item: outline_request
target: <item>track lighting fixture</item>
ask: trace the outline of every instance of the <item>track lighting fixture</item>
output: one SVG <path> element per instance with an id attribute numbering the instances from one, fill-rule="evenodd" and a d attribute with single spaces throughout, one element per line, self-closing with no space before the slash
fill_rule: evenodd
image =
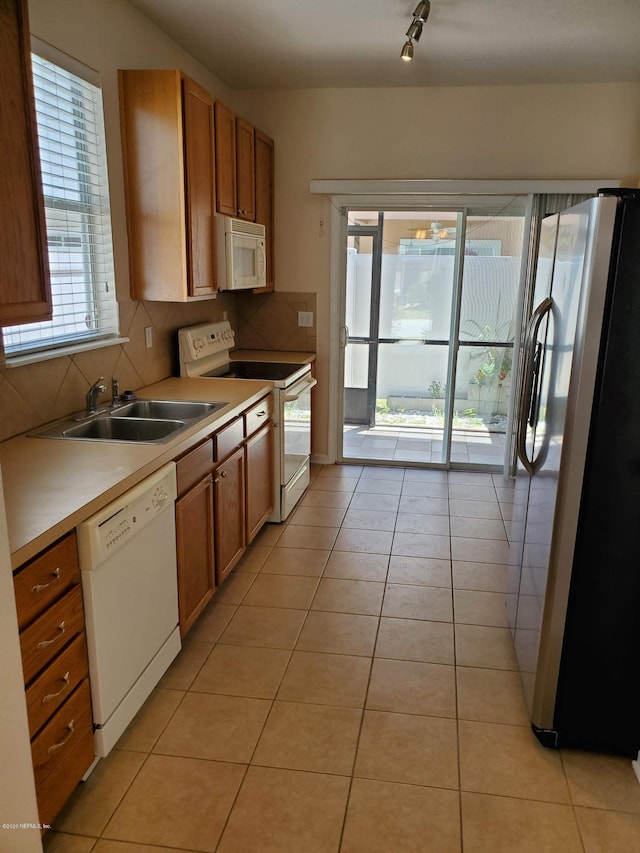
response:
<path id="1" fill-rule="evenodd" d="M 413 13 L 413 19 L 406 33 L 408 39 L 402 49 L 400 56 L 403 61 L 408 62 L 413 59 L 414 52 L 413 43 L 419 41 L 422 34 L 423 26 L 429 17 L 430 9 L 430 0 L 420 0 Z"/>

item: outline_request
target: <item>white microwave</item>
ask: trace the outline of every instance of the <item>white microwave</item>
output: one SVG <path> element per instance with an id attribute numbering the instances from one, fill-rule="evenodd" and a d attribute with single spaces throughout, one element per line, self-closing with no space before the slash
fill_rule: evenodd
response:
<path id="1" fill-rule="evenodd" d="M 260 288 L 266 285 L 265 226 L 260 224 L 241 220 L 226 216 L 216 215 L 217 260 L 218 268 L 218 289 L 222 291 Z"/>

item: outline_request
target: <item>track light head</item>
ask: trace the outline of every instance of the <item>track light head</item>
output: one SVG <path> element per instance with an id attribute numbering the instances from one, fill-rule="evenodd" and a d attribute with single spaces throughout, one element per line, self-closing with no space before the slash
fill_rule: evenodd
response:
<path id="1" fill-rule="evenodd" d="M 404 45 L 401 52 L 401 59 L 406 62 L 410 62 L 413 58 L 414 53 L 412 40 L 408 39 Z"/>
<path id="2" fill-rule="evenodd" d="M 422 22 L 416 19 L 411 24 L 406 34 L 408 38 L 416 42 L 419 41 L 422 34 L 423 24 Z"/>
<path id="3" fill-rule="evenodd" d="M 414 18 L 422 22 L 426 22 L 429 16 L 430 10 L 430 0 L 420 0 L 413 14 Z"/>

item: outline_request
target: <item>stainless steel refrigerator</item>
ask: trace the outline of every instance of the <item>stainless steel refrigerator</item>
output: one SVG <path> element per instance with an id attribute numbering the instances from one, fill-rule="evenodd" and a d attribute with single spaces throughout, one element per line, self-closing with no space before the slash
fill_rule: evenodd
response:
<path id="1" fill-rule="evenodd" d="M 517 656 L 530 710 L 533 730 L 543 744 L 635 755 L 640 748 L 640 190 L 602 190 L 598 197 L 542 220 L 533 309 L 523 344 L 524 365 L 517 430 L 518 466 L 510 536 L 513 589 L 508 603 Z"/>

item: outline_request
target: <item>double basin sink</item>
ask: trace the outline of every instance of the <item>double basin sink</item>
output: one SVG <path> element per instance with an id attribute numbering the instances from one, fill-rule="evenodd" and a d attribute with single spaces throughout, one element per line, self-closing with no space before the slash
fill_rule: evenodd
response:
<path id="1" fill-rule="evenodd" d="M 227 402 L 207 402 L 144 400 L 138 400 L 119 407 L 87 416 L 78 416 L 48 426 L 31 433 L 31 437 L 40 437 L 85 440 L 148 443 L 160 443 L 169 439 L 199 420 L 212 414 L 225 406 Z"/>

